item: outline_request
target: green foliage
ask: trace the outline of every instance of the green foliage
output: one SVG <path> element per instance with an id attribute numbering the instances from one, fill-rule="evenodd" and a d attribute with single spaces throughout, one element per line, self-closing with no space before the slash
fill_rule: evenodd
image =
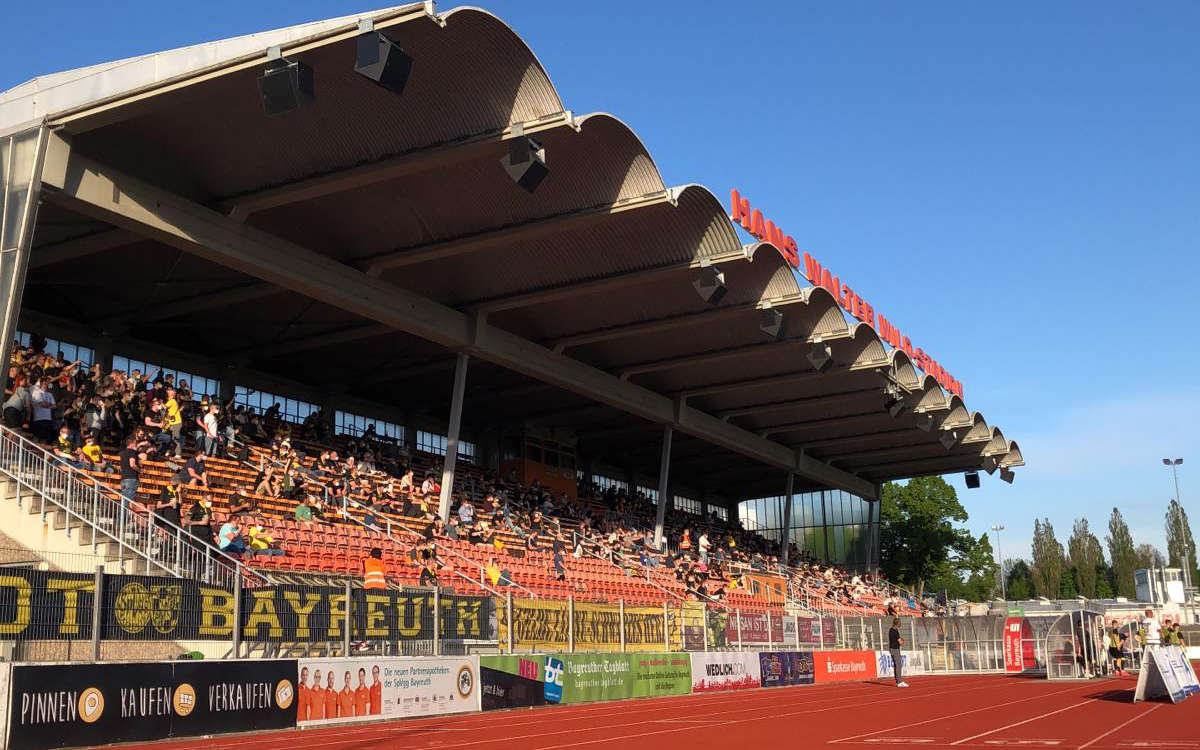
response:
<path id="1" fill-rule="evenodd" d="M 1138 565 L 1137 555 L 1129 529 L 1118 509 L 1114 507 L 1109 522 L 1109 532 L 1106 539 L 1111 563 L 1111 585 L 1114 596 L 1135 597 L 1134 571 Z"/>
<path id="2" fill-rule="evenodd" d="M 1056 539 L 1053 527 L 1048 519 L 1036 520 L 1032 545 L 1032 577 L 1036 594 L 1049 598 L 1060 598 L 1066 565 L 1063 547 Z M 1069 588 L 1074 589 L 1074 581 L 1072 580 Z"/>
<path id="3" fill-rule="evenodd" d="M 1137 546 L 1135 551 L 1136 569 L 1144 569 L 1152 567 L 1165 567 L 1166 563 L 1165 559 L 1159 550 L 1150 544 L 1142 544 Z"/>
<path id="4" fill-rule="evenodd" d="M 1049 598 L 1068 599 L 1073 599 L 1079 595 L 1079 592 L 1076 585 L 1076 569 L 1072 566 L 1066 570 L 1064 575 L 1061 576 L 1059 589 L 1056 596 Z"/>
<path id="5" fill-rule="evenodd" d="M 1026 561 L 1019 559 L 1010 565 L 1006 580 L 1007 599 L 1014 601 L 1033 598 L 1034 593 L 1034 587 L 1031 569 Z"/>
<path id="6" fill-rule="evenodd" d="M 1171 500 L 1165 517 L 1166 526 L 1168 562 L 1170 566 L 1182 568 L 1186 566 L 1191 573 L 1192 582 L 1200 581 L 1200 577 L 1197 573 L 1197 566 L 1196 551 L 1189 523 L 1186 512 L 1176 500 Z"/>
<path id="7" fill-rule="evenodd" d="M 933 588 L 945 589 L 950 596 L 975 600 L 986 599 L 996 573 L 991 547 L 985 536 L 977 540 L 965 529 L 954 524 L 967 521 L 967 515 L 954 490 L 943 478 L 934 476 L 912 479 L 903 485 L 889 483 L 883 487 L 880 511 L 880 547 L 881 567 L 890 580 L 910 586 L 920 592 L 927 583 Z M 982 588 L 983 595 L 975 596 Z"/>
<path id="8" fill-rule="evenodd" d="M 1087 519 L 1077 519 L 1074 524 L 1072 535 L 1068 542 L 1069 559 L 1074 575 L 1075 587 L 1078 593 L 1088 598 L 1096 598 L 1097 583 L 1096 572 L 1098 566 L 1104 563 L 1103 555 L 1099 541 L 1090 531 Z"/>

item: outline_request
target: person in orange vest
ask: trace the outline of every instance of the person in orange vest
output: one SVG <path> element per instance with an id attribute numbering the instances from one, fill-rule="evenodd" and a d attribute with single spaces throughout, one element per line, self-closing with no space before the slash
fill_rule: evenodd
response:
<path id="1" fill-rule="evenodd" d="M 386 568 L 382 556 L 382 549 L 377 547 L 371 549 L 368 557 L 363 560 L 363 588 L 367 590 L 379 590 L 387 588 Z M 355 643 L 355 651 L 369 651 L 370 645 L 366 640 Z"/>

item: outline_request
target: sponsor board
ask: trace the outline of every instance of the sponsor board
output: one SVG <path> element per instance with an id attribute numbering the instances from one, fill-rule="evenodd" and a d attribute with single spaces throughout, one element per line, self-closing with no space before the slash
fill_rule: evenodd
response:
<path id="1" fill-rule="evenodd" d="M 761 683 L 760 660 L 755 652 L 707 652 L 709 653 L 691 653 L 691 689 L 693 693 L 698 693 L 733 690 L 760 687 Z"/>
<path id="2" fill-rule="evenodd" d="M 1024 618 L 1020 616 L 1011 616 L 1005 619 L 1003 641 L 1005 671 L 1011 673 L 1018 673 L 1024 670 L 1024 656 L 1022 646 Z"/>
<path id="3" fill-rule="evenodd" d="M 103 580 L 101 640 L 228 640 L 237 620 L 245 640 L 280 642 L 341 641 L 346 615 L 344 588 L 279 585 L 246 590 L 239 618 L 234 617 L 234 596 L 232 590 L 203 584 L 195 580 L 131 575 L 106 575 Z M 0 577 L 0 640 L 15 640 L 36 634 L 39 640 L 90 640 L 95 581 L 93 574 L 30 570 L 6 570 Z M 356 638 L 395 641 L 431 640 L 433 628 L 433 595 L 427 591 L 377 590 L 354 589 L 351 598 L 352 635 Z M 444 595 L 440 598 L 442 638 L 462 640 L 490 640 L 495 630 L 492 598 Z"/>
<path id="4" fill-rule="evenodd" d="M 546 657 L 540 655 L 480 656 L 480 684 L 481 706 L 483 711 L 544 705 L 546 700 L 543 678 L 546 667 Z"/>
<path id="5" fill-rule="evenodd" d="M 874 651 L 819 651 L 814 653 L 814 668 L 815 682 L 821 684 L 833 682 L 856 681 L 875 679 L 877 674 L 876 655 Z"/>
<path id="6" fill-rule="evenodd" d="M 514 598 L 512 605 L 513 632 L 512 637 L 514 646 L 524 649 L 551 651 L 566 650 L 570 644 L 567 627 L 571 621 L 568 602 L 544 600 L 518 600 Z M 574 606 L 574 644 L 577 649 L 620 652 L 621 647 L 621 613 L 618 606 L 605 604 L 576 602 Z M 664 615 L 662 607 L 630 607 L 624 609 L 624 626 L 625 646 L 628 651 L 661 651 L 664 646 Z M 499 643 L 507 643 L 509 627 L 504 617 L 499 617 Z"/>
<path id="7" fill-rule="evenodd" d="M 784 635 L 783 616 L 779 614 L 768 615 L 761 613 L 748 613 L 742 612 L 740 616 L 740 633 L 738 623 L 739 617 L 735 615 L 730 615 L 726 624 L 726 638 L 728 643 L 739 643 L 739 637 L 741 643 L 757 644 L 784 643 Z"/>
<path id="8" fill-rule="evenodd" d="M 1139 674 L 1133 698 L 1134 702 L 1167 696 L 1173 703 L 1178 703 L 1200 692 L 1200 681 L 1181 647 L 1172 645 L 1147 645 L 1144 651 L 1143 666 Z"/>
<path id="9" fill-rule="evenodd" d="M 638 653 L 634 654 L 568 654 L 547 657 L 546 679 L 547 699 L 550 703 L 551 677 L 561 678 L 561 703 L 569 703 L 588 701 L 615 700 L 634 697 L 681 695 L 688 694 L 692 687 L 690 655 L 675 653 Z"/>
<path id="10" fill-rule="evenodd" d="M 922 652 L 908 651 L 901 651 L 901 657 L 902 677 L 921 674 L 925 674 L 924 657 Z M 877 651 L 877 678 L 890 678 L 894 677 L 892 656 L 890 651 Z"/>
<path id="11" fill-rule="evenodd" d="M 814 673 L 813 652 L 808 651 L 802 652 L 784 651 L 782 652 L 762 652 L 758 654 L 762 687 L 772 687 L 811 684 L 814 682 Z"/>
<path id="12" fill-rule="evenodd" d="M 12 670 L 8 749 L 19 750 L 102 745 L 120 742 L 157 740 L 179 737 L 294 727 L 296 716 L 296 660 L 212 661 L 208 662 L 157 662 L 67 665 L 15 665 Z"/>
<path id="13" fill-rule="evenodd" d="M 300 726 L 320 725 L 367 720 L 450 714 L 478 711 L 480 706 L 478 656 L 433 658 L 375 658 L 301 659 L 298 663 L 298 701 L 295 714 Z"/>

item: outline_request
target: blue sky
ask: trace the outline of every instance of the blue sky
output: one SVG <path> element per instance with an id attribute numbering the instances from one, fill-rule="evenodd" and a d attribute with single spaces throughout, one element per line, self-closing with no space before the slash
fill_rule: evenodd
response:
<path id="1" fill-rule="evenodd" d="M 1004 522 L 1004 552 L 1027 556 L 1033 517 L 1048 516 L 1064 542 L 1074 517 L 1087 516 L 1101 537 L 1111 507 L 1122 508 L 1139 542 L 1163 543 L 1162 517 L 1173 490 L 1162 456 L 1185 456 L 1181 481 L 1185 506 L 1200 520 L 1200 483 L 1191 480 L 1199 466 L 1200 360 L 1194 340 L 1200 313 L 1195 280 L 1200 268 L 1200 101 L 1195 83 L 1200 66 L 1200 4 L 1192 2 L 837 3 L 569 2 L 498 0 L 486 4 L 532 45 L 571 110 L 616 113 L 641 135 L 669 183 L 701 182 L 723 197 L 736 186 L 964 383 L 966 402 L 1020 443 L 1028 463 L 1011 487 L 985 475 L 982 489 L 969 491 L 954 477 L 976 532 Z M 364 10 L 349 4 L 317 1 L 98 4 L 70 1 L 55 4 L 55 14 L 29 13 L 0 50 L 0 89 L 55 70 Z"/>

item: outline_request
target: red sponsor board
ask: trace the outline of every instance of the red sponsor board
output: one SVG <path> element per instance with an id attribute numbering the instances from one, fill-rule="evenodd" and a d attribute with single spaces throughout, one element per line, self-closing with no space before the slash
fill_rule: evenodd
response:
<path id="1" fill-rule="evenodd" d="M 834 682 L 870 680 L 876 678 L 876 656 L 874 651 L 819 651 L 814 654 L 814 668 L 815 682 L 819 684 Z"/>
<path id="2" fill-rule="evenodd" d="M 1005 672 L 1021 672 L 1024 668 L 1022 641 L 1022 625 L 1025 618 L 1017 617 L 1010 617 L 1005 620 L 1003 640 L 1005 667 Z"/>

